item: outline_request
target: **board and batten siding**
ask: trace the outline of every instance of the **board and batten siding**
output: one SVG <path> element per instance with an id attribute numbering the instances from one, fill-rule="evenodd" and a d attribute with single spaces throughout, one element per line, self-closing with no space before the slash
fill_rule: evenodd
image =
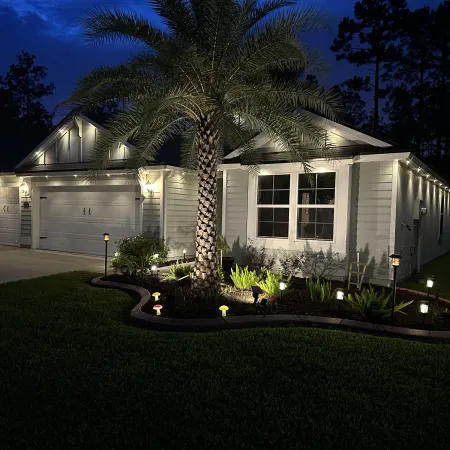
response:
<path id="1" fill-rule="evenodd" d="M 198 185 L 196 176 L 187 174 L 174 173 L 168 175 L 165 181 L 164 195 L 165 221 L 164 227 L 165 231 L 166 241 L 170 248 L 170 252 L 169 256 L 173 258 L 183 258 L 183 249 L 186 249 L 188 257 L 195 255 L 195 239 L 197 216 Z"/>
<path id="2" fill-rule="evenodd" d="M 247 242 L 247 228 L 248 206 L 248 193 L 249 173 L 247 170 L 235 169 L 228 169 L 224 171 L 223 188 L 226 192 L 222 212 L 224 216 L 223 222 L 224 226 L 224 232 L 226 240 L 232 251 L 230 255 L 240 261 L 243 251 L 243 247 Z"/>
<path id="3" fill-rule="evenodd" d="M 163 187 L 163 182 L 162 171 L 151 171 L 146 176 L 146 182 L 153 184 L 155 188 L 153 192 L 149 193 L 144 193 L 144 198 L 142 208 L 142 228 L 143 236 L 161 238 L 163 237 L 163 232 L 161 222 L 161 211 Z"/>
<path id="4" fill-rule="evenodd" d="M 358 251 L 360 262 L 366 264 L 365 280 L 377 284 L 388 284 L 390 276 L 390 265 L 389 256 L 392 251 L 391 244 L 391 228 L 393 184 L 393 161 L 371 161 L 353 164 L 352 173 L 352 188 L 349 237 L 350 261 L 356 262 Z"/>

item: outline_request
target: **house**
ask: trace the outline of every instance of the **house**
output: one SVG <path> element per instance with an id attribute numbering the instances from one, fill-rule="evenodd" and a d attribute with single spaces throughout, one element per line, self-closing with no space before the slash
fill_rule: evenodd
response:
<path id="1" fill-rule="evenodd" d="M 127 161 L 132 154 L 134 147 L 126 142 L 110 154 L 110 161 L 107 171 L 93 182 L 87 179 L 91 165 L 91 155 L 96 141 L 106 130 L 100 125 L 81 114 L 71 115 L 61 122 L 49 136 L 17 166 L 15 174 L 2 177 L 5 187 L 0 193 L 4 202 L 8 219 L 0 220 L 0 243 L 40 249 L 99 255 L 104 253 L 103 233 L 107 232 L 111 234 L 110 256 L 116 251 L 115 242 L 122 238 L 139 234 L 165 238 L 171 247 L 171 257 L 181 257 L 185 248 L 188 255 L 193 255 L 196 218 L 197 183 L 194 175 L 186 173 L 177 167 L 157 164 L 140 168 L 136 177 L 127 167 Z"/>
<path id="2" fill-rule="evenodd" d="M 306 246 L 313 250 L 331 251 L 347 258 L 348 262 L 360 262 L 367 265 L 365 279 L 375 284 L 388 284 L 392 278 L 392 269 L 389 257 L 392 253 L 400 253 L 403 257 L 398 274 L 402 279 L 419 270 L 422 265 L 450 250 L 449 182 L 414 154 L 388 141 L 312 114 L 310 115 L 327 131 L 327 139 L 332 145 L 330 152 L 333 159 L 326 158 L 321 151 L 310 161 L 312 173 L 306 175 L 302 164 L 289 162 L 284 153 L 270 140 L 259 137 L 263 161 L 258 175 L 240 164 L 239 149 L 227 155 L 223 162 L 222 232 L 238 259 L 244 243 L 250 241 L 281 256 L 285 252 L 302 251 Z M 341 275 L 345 277 L 348 273 L 348 265 Z"/>
<path id="3" fill-rule="evenodd" d="M 285 252 L 294 252 L 309 248 L 337 253 L 348 260 L 367 264 L 366 279 L 373 283 L 386 284 L 393 278 L 389 255 L 395 252 L 403 254 L 403 259 L 399 271 L 400 277 L 406 277 L 427 262 L 450 250 L 449 205 L 449 183 L 436 171 L 412 153 L 388 141 L 317 116 L 311 115 L 327 133 L 327 141 L 331 147 L 327 155 L 321 150 L 314 151 L 309 175 L 305 174 L 303 164 L 289 162 L 285 154 L 269 139 L 262 135 L 257 137 L 263 160 L 258 174 L 241 164 L 239 149 L 228 153 L 220 167 L 218 189 L 218 225 L 237 259 L 241 257 L 244 244 L 250 241 L 281 256 Z M 101 255 L 104 250 L 102 236 L 105 231 L 111 234 L 110 256 L 116 251 L 115 242 L 124 237 L 140 234 L 164 238 L 171 247 L 170 257 L 180 258 L 184 248 L 189 256 L 195 253 L 194 241 L 197 210 L 197 178 L 175 166 L 156 163 L 138 170 L 138 177 L 130 175 L 127 163 L 135 148 L 127 142 L 111 153 L 109 168 L 92 183 L 85 180 L 91 166 L 91 152 L 99 136 L 107 130 L 83 115 L 75 114 L 62 121 L 48 137 L 16 167 L 15 173 L 0 174 L 0 243 L 47 250 Z M 342 275 L 347 276 L 348 265 Z"/>

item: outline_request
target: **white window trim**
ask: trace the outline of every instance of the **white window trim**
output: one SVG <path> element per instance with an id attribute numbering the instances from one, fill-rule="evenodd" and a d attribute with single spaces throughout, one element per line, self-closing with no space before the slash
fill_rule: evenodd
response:
<path id="1" fill-rule="evenodd" d="M 327 170 L 325 171 L 310 172 L 313 174 L 324 173 L 328 173 L 332 172 L 335 173 L 335 184 L 334 188 L 335 194 L 334 201 L 336 202 L 332 205 L 320 204 L 307 205 L 303 205 L 298 203 L 298 187 L 299 183 L 298 182 L 299 176 L 305 172 L 300 172 L 296 174 L 296 181 L 295 204 L 295 221 L 294 228 L 295 226 L 294 242 L 315 242 L 322 243 L 322 242 L 334 244 L 336 243 L 336 229 L 337 223 L 336 216 L 336 212 L 338 200 L 338 197 L 336 193 L 338 184 L 339 171 L 333 170 Z M 317 239 L 312 239 L 298 238 L 297 235 L 298 215 L 298 211 L 300 208 L 305 209 L 317 209 L 319 208 L 324 209 L 326 208 L 334 210 L 333 223 L 333 239 L 329 240 Z"/>
<path id="2" fill-rule="evenodd" d="M 292 212 L 291 207 L 292 195 L 292 183 L 293 173 L 284 173 L 262 174 L 255 177 L 256 181 L 256 195 L 255 202 L 256 206 L 255 235 L 257 239 L 263 239 L 280 240 L 285 241 L 290 239 L 291 225 L 291 216 Z M 278 204 L 277 205 L 267 204 L 262 205 L 258 204 L 258 191 L 259 193 L 258 184 L 258 180 L 260 176 L 264 176 L 267 175 L 273 176 L 282 175 L 290 175 L 289 199 L 289 203 L 284 205 Z M 258 210 L 261 208 L 283 208 L 289 210 L 288 227 L 288 236 L 284 237 L 258 236 Z M 287 190 L 288 189 L 282 189 Z"/>
<path id="3" fill-rule="evenodd" d="M 306 173 L 302 170 L 292 171 L 274 171 L 270 173 L 258 175 L 254 177 L 254 188 L 253 197 L 255 216 L 253 228 L 253 235 L 256 240 L 282 241 L 283 242 L 290 241 L 296 243 L 310 243 L 332 245 L 337 244 L 337 216 L 336 212 L 339 207 L 339 201 L 337 191 L 340 179 L 340 171 L 332 168 L 328 170 L 322 170 L 312 171 L 312 173 L 322 173 L 335 172 L 335 201 L 334 205 L 309 205 L 304 207 L 325 208 L 333 208 L 335 212 L 333 226 L 333 240 L 309 239 L 297 238 L 298 209 L 301 207 L 298 203 L 298 187 L 299 175 Z M 262 175 L 290 175 L 290 191 L 289 204 L 285 205 L 258 205 L 258 178 Z M 258 209 L 262 207 L 279 208 L 289 208 L 288 237 L 272 237 L 258 236 Z"/>

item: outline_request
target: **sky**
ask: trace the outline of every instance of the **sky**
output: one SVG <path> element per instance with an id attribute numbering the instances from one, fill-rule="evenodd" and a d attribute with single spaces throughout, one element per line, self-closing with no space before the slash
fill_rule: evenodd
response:
<path id="1" fill-rule="evenodd" d="M 117 7 L 134 10 L 147 16 L 154 22 L 158 19 L 144 0 L 0 0 L 0 73 L 6 73 L 10 64 L 15 62 L 16 56 L 22 49 L 36 55 L 36 63 L 48 67 L 48 81 L 53 81 L 57 87 L 54 94 L 45 101 L 47 108 L 55 111 L 55 123 L 65 115 L 65 110 L 55 110 L 56 106 L 67 97 L 74 87 L 77 80 L 92 69 L 105 64 L 115 64 L 125 61 L 135 50 L 131 44 L 113 44 L 94 47 L 88 46 L 82 34 L 82 30 L 77 25 L 77 21 L 88 9 L 99 6 Z M 321 50 L 330 65 L 329 75 L 323 80 L 326 85 L 332 85 L 343 81 L 355 73 L 355 68 L 343 61 L 336 62 L 334 55 L 329 49 L 337 30 L 337 26 L 342 17 L 352 15 L 354 1 L 348 0 L 308 0 L 304 4 L 318 6 L 328 13 L 331 32 L 323 33 L 314 37 L 313 45 Z M 435 6 L 439 4 L 439 0 L 409 0 L 409 7 L 414 8 L 426 5 Z"/>

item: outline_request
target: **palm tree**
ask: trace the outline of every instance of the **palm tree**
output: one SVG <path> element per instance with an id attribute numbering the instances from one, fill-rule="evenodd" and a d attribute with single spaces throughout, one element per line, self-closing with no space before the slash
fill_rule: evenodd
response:
<path id="1" fill-rule="evenodd" d="M 282 0 L 148 0 L 163 22 L 157 26 L 138 14 L 105 8 L 89 11 L 82 21 L 86 36 L 94 43 L 128 41 L 138 44 L 138 53 L 123 65 L 99 68 L 82 78 L 66 103 L 84 111 L 112 102 L 124 101 L 127 108 L 110 119 L 106 126 L 110 132 L 99 140 L 94 151 L 95 167 L 99 170 L 106 169 L 110 150 L 128 139 L 136 143 L 136 150 L 131 160 L 133 167 L 137 168 L 151 161 L 164 143 L 177 135 L 182 135 L 182 165 L 196 170 L 198 178 L 198 210 L 196 234 L 196 257 L 193 282 L 196 289 L 202 291 L 216 287 L 219 279 L 218 270 L 216 219 L 218 164 L 224 148 L 240 148 L 242 160 L 254 168 L 258 161 L 258 152 L 253 138 L 259 133 L 265 133 L 293 160 L 307 164 L 308 148 L 321 146 L 324 139 L 323 133 L 302 110 L 307 108 L 332 118 L 336 107 L 334 96 L 316 85 L 292 74 L 306 73 L 321 60 L 300 41 L 301 33 L 322 29 L 323 15 L 313 8 L 297 8 L 294 1 Z"/>

